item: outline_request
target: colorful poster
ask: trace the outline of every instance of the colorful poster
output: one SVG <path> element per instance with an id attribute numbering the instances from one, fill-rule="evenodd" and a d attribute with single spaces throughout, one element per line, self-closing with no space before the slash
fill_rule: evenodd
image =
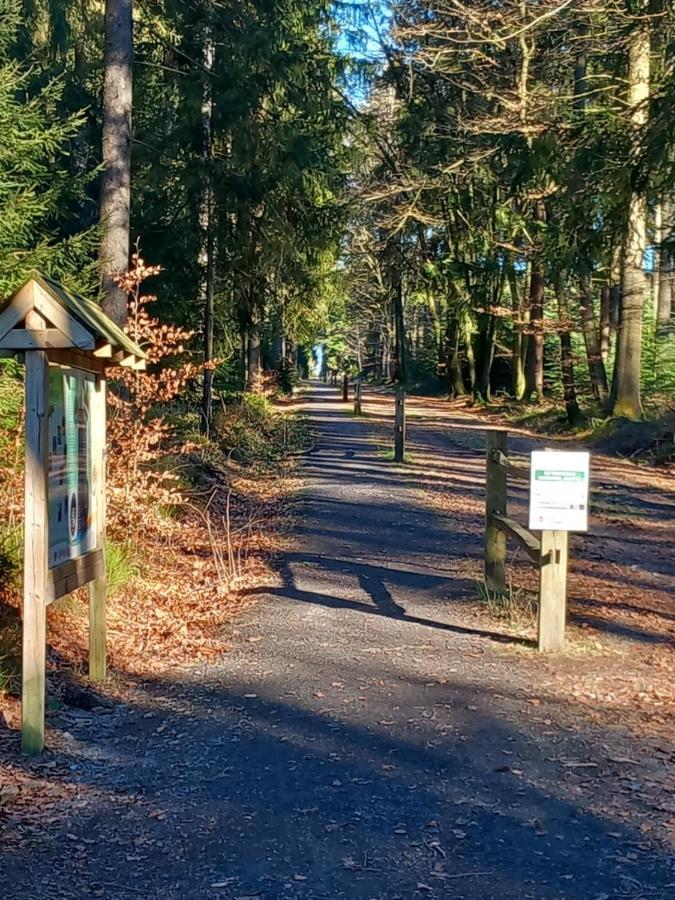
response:
<path id="1" fill-rule="evenodd" d="M 49 409 L 49 473 L 48 488 L 49 510 L 49 564 L 51 568 L 67 560 L 82 556 L 96 548 L 92 475 L 90 399 L 95 387 L 94 376 L 84 372 L 50 367 L 48 379 Z"/>

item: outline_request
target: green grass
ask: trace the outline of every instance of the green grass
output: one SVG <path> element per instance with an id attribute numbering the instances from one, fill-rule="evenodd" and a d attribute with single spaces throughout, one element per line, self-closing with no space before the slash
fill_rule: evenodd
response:
<path id="1" fill-rule="evenodd" d="M 139 574 L 138 566 L 135 561 L 133 548 L 131 542 L 119 542 L 108 539 L 106 543 L 106 574 L 108 593 L 111 594 L 122 589 L 130 584 Z"/>
<path id="2" fill-rule="evenodd" d="M 536 623 L 537 613 L 537 602 L 532 593 L 524 589 L 516 588 L 509 579 L 505 592 L 492 590 L 482 578 L 476 582 L 478 597 L 486 606 L 491 616 L 506 623 L 510 629 L 521 631 L 531 627 Z"/>
<path id="3" fill-rule="evenodd" d="M 0 527 L 0 586 L 20 589 L 23 558 L 23 530 L 21 526 L 11 523 L 2 523 Z"/>
<path id="4" fill-rule="evenodd" d="M 21 677 L 21 627 L 16 611 L 0 605 L 0 693 L 5 692 L 15 694 L 19 692 Z"/>
<path id="5" fill-rule="evenodd" d="M 389 462 L 394 462 L 395 453 L 394 449 L 382 446 L 379 446 L 377 452 L 378 457 Z M 404 455 L 403 464 L 411 464 L 415 462 L 415 457 L 411 452 L 406 452 Z"/>

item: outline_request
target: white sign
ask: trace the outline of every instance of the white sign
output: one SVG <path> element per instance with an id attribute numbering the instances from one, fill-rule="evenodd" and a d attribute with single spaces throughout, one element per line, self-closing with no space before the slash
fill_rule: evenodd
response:
<path id="1" fill-rule="evenodd" d="M 529 528 L 535 530 L 588 531 L 588 526 L 590 453 L 585 452 L 553 451 L 534 451 L 531 455 L 530 486 L 530 509 Z"/>

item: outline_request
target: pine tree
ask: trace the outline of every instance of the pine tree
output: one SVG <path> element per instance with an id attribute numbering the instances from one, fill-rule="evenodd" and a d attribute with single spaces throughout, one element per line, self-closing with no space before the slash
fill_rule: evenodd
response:
<path id="1" fill-rule="evenodd" d="M 83 116 L 79 112 L 63 116 L 59 112 L 63 96 L 63 83 L 47 79 L 42 87 L 35 87 L 36 71 L 22 66 L 12 58 L 19 30 L 20 17 L 12 0 L 0 0 L 0 131 L 3 135 L 0 152 L 0 295 L 4 297 L 36 268 L 84 289 L 91 289 L 95 277 L 92 260 L 96 239 L 95 233 L 72 226 L 71 217 L 85 199 L 88 177 L 73 178 L 69 170 L 71 143 L 83 125 Z"/>

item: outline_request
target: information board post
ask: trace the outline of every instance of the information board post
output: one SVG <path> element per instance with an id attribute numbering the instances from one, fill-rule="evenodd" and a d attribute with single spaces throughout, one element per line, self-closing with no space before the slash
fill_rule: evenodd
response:
<path id="1" fill-rule="evenodd" d="M 485 535 L 485 559 L 484 566 L 485 580 L 489 589 L 500 595 L 506 594 L 507 588 L 506 570 L 507 548 L 507 536 L 503 529 L 496 526 L 494 515 L 507 516 L 507 474 L 505 469 L 496 462 L 495 454 L 500 453 L 505 457 L 507 452 L 507 432 L 490 430 L 486 433 L 486 512 Z"/>
<path id="2" fill-rule="evenodd" d="M 94 490 L 93 494 L 96 522 L 97 545 L 103 552 L 102 574 L 89 583 L 89 676 L 91 681 L 102 681 L 106 676 L 106 610 L 107 588 L 105 572 L 106 507 L 106 380 L 102 375 L 96 378 L 95 390 L 92 392 L 90 405 L 92 444 L 91 448 Z"/>
<path id="3" fill-rule="evenodd" d="M 48 539 L 49 517 L 47 482 L 49 448 L 47 422 L 47 388 L 48 366 L 47 354 L 43 351 L 29 351 L 25 358 L 25 487 L 23 616 L 22 681 L 22 750 L 28 754 L 41 753 L 44 743 L 46 669 L 46 611 L 48 600 Z M 33 320 L 30 324 L 32 328 L 45 327 Z"/>
<path id="4" fill-rule="evenodd" d="M 362 380 L 359 376 L 355 382 L 354 395 L 354 413 L 357 417 L 362 415 Z"/>
<path id="5" fill-rule="evenodd" d="M 567 582 L 569 551 L 569 531 L 583 532 L 588 530 L 590 454 L 586 452 L 552 451 L 534 451 L 531 455 L 530 488 L 530 513 L 529 524 L 531 529 L 541 530 L 540 603 L 538 622 L 538 647 L 540 651 L 559 651 L 564 648 L 567 599 Z"/>
<path id="6" fill-rule="evenodd" d="M 145 354 L 95 303 L 67 290 L 63 285 L 37 272 L 10 297 L 0 303 L 0 353 L 25 357 L 25 479 L 22 707 L 22 751 L 31 754 L 42 751 L 45 738 L 47 605 L 82 587 L 89 585 L 90 635 L 90 679 L 99 680 L 106 676 L 105 496 L 106 492 L 106 370 L 112 366 L 145 369 Z"/>
<path id="7" fill-rule="evenodd" d="M 406 429 L 406 414 L 405 405 L 406 399 L 405 388 L 400 384 L 396 386 L 395 399 L 394 447 L 394 461 L 397 463 L 403 463 L 405 459 Z"/>
<path id="8" fill-rule="evenodd" d="M 541 537 L 540 592 L 540 607 L 538 619 L 538 649 L 542 652 L 556 652 L 564 649 L 567 601 L 568 547 L 568 532 L 544 530 Z"/>

